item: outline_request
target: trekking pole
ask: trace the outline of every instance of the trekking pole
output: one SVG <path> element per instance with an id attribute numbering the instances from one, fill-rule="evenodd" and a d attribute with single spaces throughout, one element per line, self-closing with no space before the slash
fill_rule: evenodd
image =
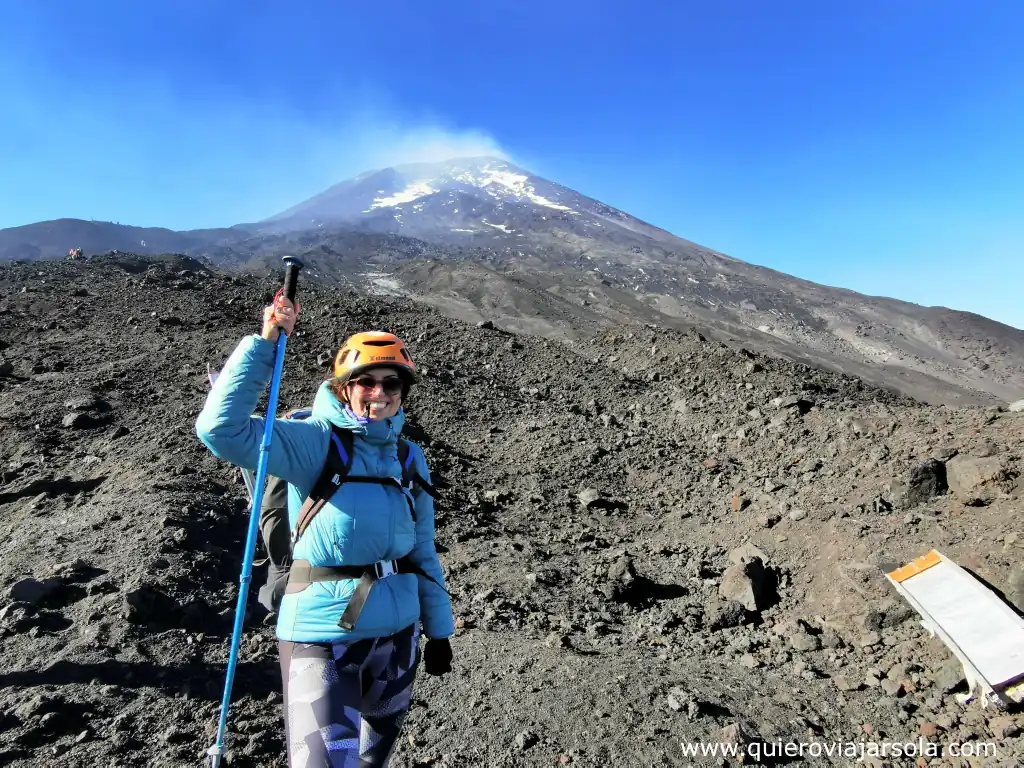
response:
<path id="1" fill-rule="evenodd" d="M 248 531 L 240 581 L 231 646 L 215 744 L 205 752 L 210 756 L 211 768 L 218 768 L 225 751 L 224 742 L 227 717 L 240 643 L 249 586 L 259 527 L 259 516 L 268 469 L 268 461 L 282 374 L 287 334 L 279 332 L 275 356 L 275 366 L 271 383 L 265 425 L 257 467 Z M 299 259 L 289 256 L 284 258 L 286 269 L 283 291 L 286 298 L 294 302 L 297 286 L 298 274 L 303 265 Z"/>

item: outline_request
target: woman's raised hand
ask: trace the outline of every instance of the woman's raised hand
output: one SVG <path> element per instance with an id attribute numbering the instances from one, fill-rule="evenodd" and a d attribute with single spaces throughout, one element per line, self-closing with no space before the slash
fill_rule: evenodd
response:
<path id="1" fill-rule="evenodd" d="M 276 297 L 273 303 L 265 307 L 262 333 L 262 337 L 272 342 L 277 342 L 280 330 L 283 329 L 286 335 L 290 336 L 294 328 L 301 306 L 295 305 L 285 296 L 281 295 Z"/>

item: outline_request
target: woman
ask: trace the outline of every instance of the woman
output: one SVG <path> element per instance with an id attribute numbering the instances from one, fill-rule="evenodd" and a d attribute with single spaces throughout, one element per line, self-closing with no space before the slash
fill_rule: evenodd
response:
<path id="1" fill-rule="evenodd" d="M 374 332 L 352 335 L 337 353 L 333 378 L 319 386 L 310 417 L 304 420 L 275 419 L 267 473 L 288 482 L 289 523 L 295 532 L 302 504 L 314 488 L 339 429 L 351 432 L 352 464 L 346 479 L 307 523 L 293 544 L 293 566 L 277 619 L 289 767 L 386 766 L 407 713 L 419 657 L 418 642 L 421 631 L 428 638 L 423 652 L 424 668 L 429 675 L 449 672 L 454 618 L 434 542 L 434 512 L 432 496 L 389 479 L 403 475 L 397 448 L 404 421 L 403 403 L 416 379 L 416 367 L 403 342 L 392 334 Z M 196 425 L 197 436 L 219 458 L 251 470 L 257 467 L 265 419 L 252 415 L 272 376 L 278 330 L 291 334 L 298 312 L 287 298 L 280 296 L 265 309 L 262 336 L 247 335 L 230 356 L 210 392 Z M 430 476 L 422 450 L 409 443 L 417 474 L 429 484 Z"/>

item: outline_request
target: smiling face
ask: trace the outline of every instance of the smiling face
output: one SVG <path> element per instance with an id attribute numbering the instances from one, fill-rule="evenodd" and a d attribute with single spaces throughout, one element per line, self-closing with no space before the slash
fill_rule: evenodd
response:
<path id="1" fill-rule="evenodd" d="M 403 380 L 394 368 L 382 367 L 365 371 L 349 380 L 345 387 L 350 405 L 356 414 L 374 420 L 381 420 L 395 416 L 402 405 Z"/>

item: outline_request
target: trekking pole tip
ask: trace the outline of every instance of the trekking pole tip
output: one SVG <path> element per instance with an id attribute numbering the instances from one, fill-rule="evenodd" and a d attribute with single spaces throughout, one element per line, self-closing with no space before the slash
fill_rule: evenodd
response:
<path id="1" fill-rule="evenodd" d="M 224 753 L 224 751 L 222 747 L 215 744 L 207 749 L 206 753 L 210 758 L 210 764 L 211 768 L 219 768 L 221 759 Z"/>

